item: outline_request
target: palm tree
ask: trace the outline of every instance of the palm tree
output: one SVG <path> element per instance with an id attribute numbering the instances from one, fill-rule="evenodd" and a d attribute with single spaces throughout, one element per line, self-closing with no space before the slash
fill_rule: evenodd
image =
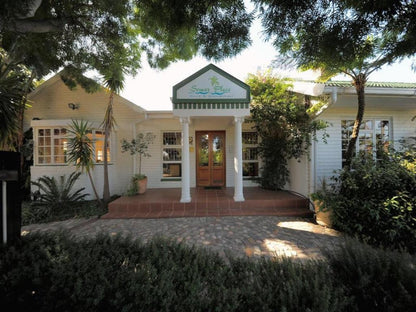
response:
<path id="1" fill-rule="evenodd" d="M 88 135 L 91 131 L 90 124 L 86 121 L 81 120 L 81 121 L 72 120 L 72 121 L 68 130 L 72 136 L 69 138 L 67 154 L 67 161 L 70 162 L 75 163 L 77 170 L 81 168 L 81 172 L 86 171 L 88 175 L 96 198 L 101 207 L 103 203 L 99 197 L 93 179 L 91 175 L 91 171 L 94 166 L 94 154 L 93 141 Z"/>
<path id="2" fill-rule="evenodd" d="M 110 199 L 109 183 L 108 170 L 108 156 L 107 149 L 109 145 L 109 140 L 111 133 L 114 128 L 116 124 L 113 112 L 114 98 L 114 94 L 118 94 L 123 89 L 124 85 L 124 71 L 122 65 L 116 65 L 116 66 L 107 71 L 104 75 L 104 85 L 107 89 L 109 93 L 109 100 L 106 111 L 102 126 L 104 129 L 105 136 L 104 139 L 104 145 L 105 147 L 103 164 L 104 172 L 103 200 L 106 205 Z"/>

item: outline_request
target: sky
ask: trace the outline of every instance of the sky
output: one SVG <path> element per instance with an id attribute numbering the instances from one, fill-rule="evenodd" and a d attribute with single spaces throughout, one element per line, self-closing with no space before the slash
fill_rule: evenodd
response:
<path id="1" fill-rule="evenodd" d="M 171 64 L 167 69 L 163 70 L 151 69 L 146 62 L 143 61 L 143 67 L 136 77 L 127 77 L 124 89 L 121 93 L 122 96 L 134 103 L 148 110 L 172 110 L 172 104 L 170 99 L 172 96 L 172 87 L 207 65 L 212 63 L 236 78 L 245 81 L 250 73 L 253 74 L 267 70 L 277 55 L 276 49 L 269 43 L 265 41 L 259 24 L 254 24 L 251 31 L 251 36 L 253 42 L 251 46 L 238 55 L 220 62 L 212 62 L 201 57 L 197 57 L 187 62 L 182 61 Z M 411 70 L 412 61 L 408 59 L 390 66 L 386 66 L 370 75 L 369 81 L 408 82 L 416 83 L 416 73 Z M 276 74 L 282 76 L 287 76 L 299 79 L 314 79 L 317 75 L 312 72 L 295 73 L 283 72 L 277 72 Z M 346 77 L 338 76 L 332 79 L 343 80 L 350 80 Z"/>

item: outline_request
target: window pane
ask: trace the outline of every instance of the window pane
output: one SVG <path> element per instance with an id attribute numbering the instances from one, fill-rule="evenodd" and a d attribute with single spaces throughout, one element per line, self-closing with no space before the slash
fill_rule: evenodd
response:
<path id="1" fill-rule="evenodd" d="M 163 145 L 181 145 L 181 132 L 166 132 L 164 133 L 163 134 Z"/>
<path id="2" fill-rule="evenodd" d="M 166 161 L 181 161 L 181 149 L 179 148 L 166 148 L 164 149 L 163 150 L 163 160 Z"/>
<path id="3" fill-rule="evenodd" d="M 257 177 L 258 175 L 258 163 L 256 162 L 252 162 L 254 163 L 243 163 L 243 176 L 253 177 Z"/>
<path id="4" fill-rule="evenodd" d="M 258 144 L 258 136 L 256 132 L 243 132 L 242 135 L 242 143 L 245 144 Z"/>
<path id="5" fill-rule="evenodd" d="M 95 142 L 95 150 L 96 162 L 98 163 L 104 161 L 104 153 L 103 155 L 104 147 L 104 141 L 98 140 L 96 141 Z"/>
<path id="6" fill-rule="evenodd" d="M 243 160 L 257 160 L 258 158 L 258 151 L 256 147 L 251 147 L 253 148 L 243 148 Z"/>
<path id="7" fill-rule="evenodd" d="M 163 164 L 163 177 L 181 177 L 181 164 L 176 163 L 174 164 L 165 164 L 167 163 Z"/>
<path id="8" fill-rule="evenodd" d="M 200 138 L 198 154 L 199 156 L 198 162 L 198 166 L 202 166 L 204 167 L 208 166 L 209 160 L 209 147 L 208 134 L 204 135 L 201 135 Z"/>
<path id="9" fill-rule="evenodd" d="M 215 135 L 212 139 L 212 161 L 214 166 L 221 166 L 223 165 L 224 155 L 224 141 L 222 135 Z"/>

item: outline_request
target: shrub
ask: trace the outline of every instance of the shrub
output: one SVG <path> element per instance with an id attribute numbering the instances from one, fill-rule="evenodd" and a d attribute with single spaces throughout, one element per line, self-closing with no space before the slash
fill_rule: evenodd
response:
<path id="1" fill-rule="evenodd" d="M 37 205 L 37 203 L 25 202 L 22 203 L 22 225 L 25 225 L 37 223 L 43 223 L 55 221 L 60 221 L 69 219 L 74 218 L 83 218 L 87 217 L 100 216 L 108 212 L 108 209 L 99 205 L 96 200 L 91 200 L 87 201 L 82 201 L 74 203 L 70 205 L 64 210 L 55 210 L 49 211 L 49 207 L 41 205 Z M 112 196 L 112 200 L 113 199 L 119 196 Z"/>
<path id="2" fill-rule="evenodd" d="M 369 156 L 361 155 L 352 160 L 351 170 L 345 169 L 337 176 L 332 178 L 333 182 L 331 189 L 318 195 L 326 208 L 332 210 L 333 227 L 352 236 L 356 236 L 363 241 L 375 245 L 380 245 L 391 248 L 404 248 L 411 252 L 416 252 L 416 177 L 414 173 L 405 168 L 400 160 L 386 153 L 381 159 L 375 161 Z"/>
<path id="3" fill-rule="evenodd" d="M 365 245 L 356 247 L 349 245 L 335 254 L 328 254 L 329 260 L 298 262 L 287 259 L 265 260 L 255 261 L 247 259 L 229 257 L 226 261 L 218 255 L 201 248 L 191 247 L 164 239 L 158 238 L 144 244 L 139 241 L 117 236 L 100 235 L 95 238 L 74 239 L 63 233 L 37 234 L 26 235 L 14 246 L 0 246 L 0 302 L 16 311 L 197 311 L 320 311 L 414 311 L 415 305 L 413 301 L 416 295 L 416 260 L 408 255 L 372 249 Z"/>
<path id="4" fill-rule="evenodd" d="M 39 180 L 31 183 L 38 187 L 40 192 L 38 198 L 38 205 L 44 206 L 48 209 L 65 209 L 69 205 L 73 203 L 84 199 L 89 194 L 82 194 L 85 188 L 81 188 L 75 191 L 72 190 L 75 183 L 81 174 L 80 172 L 72 172 L 67 179 L 65 175 L 60 176 L 58 180 L 53 177 L 43 176 L 38 179 Z"/>
<path id="5" fill-rule="evenodd" d="M 289 174 L 288 161 L 293 158 L 299 160 L 304 156 L 308 155 L 310 146 L 313 139 L 316 139 L 316 131 L 325 129 L 327 125 L 324 121 L 314 120 L 314 116 L 316 107 L 309 109 L 304 103 L 311 99 L 301 98 L 289 90 L 291 86 L 288 80 L 281 79 L 274 77 L 269 73 L 262 75 L 250 75 L 247 81 L 251 89 L 252 100 L 250 121 L 254 124 L 254 127 L 260 138 L 258 149 L 259 155 L 262 160 L 262 166 L 259 181 L 262 187 L 269 189 L 283 189 L 289 180 Z M 321 99 L 319 106 L 324 104 L 325 99 Z M 326 139 L 326 133 L 322 138 Z"/>
<path id="6" fill-rule="evenodd" d="M 357 311 L 375 311 L 379 312 L 384 311 L 416 311 L 416 305 L 415 300 L 416 296 L 416 259 L 408 254 L 372 248 L 364 244 L 357 244 L 356 241 L 349 240 L 335 253 L 327 253 L 328 261 L 330 267 L 333 273 L 333 281 L 345 288 L 346 294 L 352 301 L 348 309 L 350 312 Z"/>

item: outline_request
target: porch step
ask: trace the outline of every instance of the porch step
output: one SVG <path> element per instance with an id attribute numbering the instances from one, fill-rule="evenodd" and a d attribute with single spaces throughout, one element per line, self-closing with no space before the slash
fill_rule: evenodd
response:
<path id="1" fill-rule="evenodd" d="M 258 188 L 244 188 L 245 202 L 235 202 L 233 199 L 233 188 L 224 188 L 219 190 L 211 189 L 191 189 L 192 202 L 188 203 L 180 203 L 181 189 L 149 189 L 145 194 L 128 197 L 121 197 L 109 204 L 109 212 L 101 218 L 107 219 L 120 218 L 165 218 L 188 217 L 206 217 L 211 216 L 215 217 L 226 216 L 258 216 L 262 215 L 279 216 L 306 217 L 313 217 L 313 212 L 309 210 L 309 201 L 302 197 L 285 192 L 279 191 L 278 192 L 265 190 Z"/>

